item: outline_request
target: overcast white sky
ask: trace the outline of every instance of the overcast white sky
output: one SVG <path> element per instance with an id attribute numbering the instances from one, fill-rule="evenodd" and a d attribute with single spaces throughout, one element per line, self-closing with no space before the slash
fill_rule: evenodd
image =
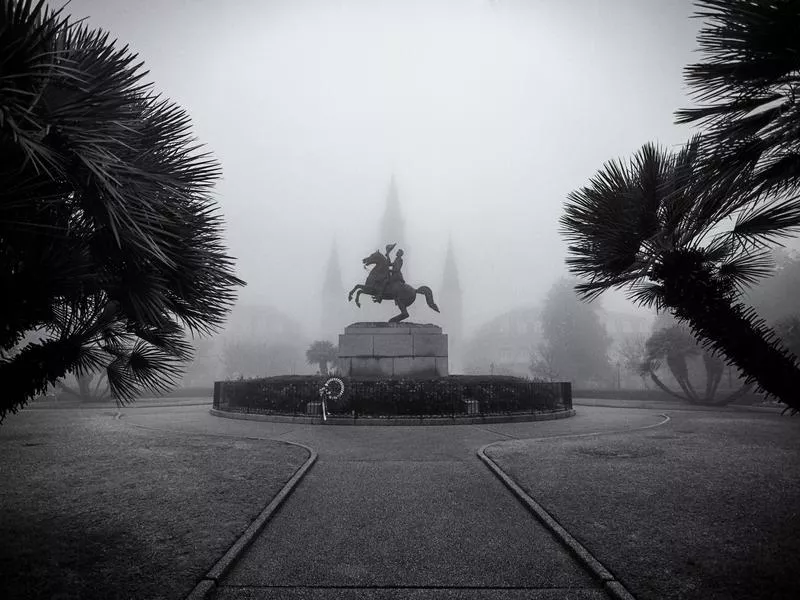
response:
<path id="1" fill-rule="evenodd" d="M 566 194 L 584 183 L 607 159 L 628 155 L 651 139 L 670 146 L 684 142 L 690 131 L 673 125 L 673 110 L 688 104 L 682 79 L 682 66 L 695 59 L 696 21 L 690 0 L 518 0 L 513 2 L 466 0 L 231 0 L 72 0 L 67 11 L 107 30 L 139 52 L 159 89 L 190 112 L 198 136 L 221 161 L 225 176 L 217 190 L 226 221 L 230 249 L 248 286 L 240 292 L 244 301 L 268 303 L 296 317 L 312 331 L 319 318 L 318 293 L 332 241 L 338 239 L 346 288 L 364 278 L 359 259 L 373 251 L 390 175 L 395 172 L 412 252 L 405 256 L 415 284 L 439 288 L 448 234 L 452 234 L 462 281 L 467 331 L 506 308 L 537 301 L 564 270 L 564 247 L 556 228 Z M 422 302 L 412 308 L 412 319 L 425 322 L 429 311 Z M 605 304 L 614 307 L 622 304 L 610 297 Z"/>

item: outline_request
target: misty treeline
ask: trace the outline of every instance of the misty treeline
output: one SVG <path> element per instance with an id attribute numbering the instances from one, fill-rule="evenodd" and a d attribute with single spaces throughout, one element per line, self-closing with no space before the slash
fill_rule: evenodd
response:
<path id="1" fill-rule="evenodd" d="M 676 152 L 648 142 L 629 160 L 610 160 L 586 185 L 570 194 L 561 220 L 562 232 L 569 244 L 568 267 L 581 281 L 576 290 L 588 300 L 611 288 L 625 289 L 635 303 L 671 313 L 679 322 L 686 325 L 709 353 L 740 369 L 746 380 L 796 410 L 800 410 L 800 370 L 797 358 L 767 322 L 746 302 L 745 291 L 773 272 L 772 245 L 796 234 L 800 225 L 800 199 L 798 195 L 800 156 L 798 88 L 800 84 L 800 41 L 796 34 L 800 19 L 796 3 L 743 0 L 703 0 L 696 3 L 698 16 L 705 21 L 698 38 L 703 61 L 685 68 L 685 79 L 699 106 L 677 111 L 677 123 L 694 123 L 700 131 Z"/>
<path id="2" fill-rule="evenodd" d="M 551 381 L 568 380 L 580 392 L 607 390 L 655 390 L 694 404 L 724 405 L 753 392 L 753 385 L 745 382 L 741 370 L 726 365 L 720 357 L 702 347 L 686 325 L 679 322 L 668 312 L 654 313 L 650 319 L 623 313 L 607 312 L 599 302 L 582 303 L 574 289 L 577 280 L 565 278 L 555 283 L 547 293 L 541 306 L 512 311 L 491 320 L 466 342 L 465 365 L 467 372 L 525 376 Z M 785 252 L 775 251 L 776 272 L 757 287 L 748 290 L 744 300 L 774 325 L 784 345 L 798 353 L 798 308 L 793 299 L 800 296 L 800 259 Z"/>

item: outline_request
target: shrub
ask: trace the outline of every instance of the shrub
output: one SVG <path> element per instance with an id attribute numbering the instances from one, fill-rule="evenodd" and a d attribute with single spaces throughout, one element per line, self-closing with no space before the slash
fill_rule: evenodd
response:
<path id="1" fill-rule="evenodd" d="M 328 411 L 333 414 L 384 416 L 419 416 L 432 415 L 453 416 L 467 413 L 466 401 L 477 400 L 479 413 L 488 414 L 517 413 L 568 409 L 572 406 L 570 384 L 558 382 L 535 382 L 511 376 L 451 376 L 431 379 L 375 379 L 342 377 L 346 388 L 341 398 L 327 402 Z M 305 414 L 308 402 L 320 401 L 319 391 L 326 379 L 318 376 L 283 376 L 267 378 L 218 382 L 215 388 L 214 403 L 215 408 L 267 414 Z"/>

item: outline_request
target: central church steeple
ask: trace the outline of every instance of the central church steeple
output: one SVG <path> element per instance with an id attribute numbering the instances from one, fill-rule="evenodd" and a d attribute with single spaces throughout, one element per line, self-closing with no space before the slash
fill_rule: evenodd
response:
<path id="1" fill-rule="evenodd" d="M 462 292 L 453 243 L 451 237 L 448 241 L 443 270 L 442 286 L 439 292 L 441 299 L 442 312 L 440 321 L 449 338 L 451 372 L 460 372 L 462 367 L 461 360 L 463 333 L 463 317 Z"/>
<path id="2" fill-rule="evenodd" d="M 383 248 L 386 244 L 397 243 L 398 247 L 405 248 L 407 244 L 405 237 L 405 222 L 401 212 L 398 189 L 394 173 L 391 178 L 386 199 L 386 203 L 380 226 L 380 238 L 378 241 L 379 248 Z"/>

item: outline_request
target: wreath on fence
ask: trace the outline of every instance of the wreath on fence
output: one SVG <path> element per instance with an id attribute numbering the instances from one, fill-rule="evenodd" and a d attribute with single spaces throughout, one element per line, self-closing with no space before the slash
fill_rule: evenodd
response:
<path id="1" fill-rule="evenodd" d="M 322 410 L 323 420 L 327 421 L 327 402 L 337 400 L 343 396 L 345 387 L 344 383 L 340 378 L 334 377 L 328 379 L 319 390 L 320 397 L 322 402 Z M 338 387 L 338 390 L 334 389 Z"/>
<path id="2" fill-rule="evenodd" d="M 345 388 L 344 382 L 338 376 L 327 380 L 319 390 L 320 396 L 327 400 L 338 400 L 344 394 Z"/>

